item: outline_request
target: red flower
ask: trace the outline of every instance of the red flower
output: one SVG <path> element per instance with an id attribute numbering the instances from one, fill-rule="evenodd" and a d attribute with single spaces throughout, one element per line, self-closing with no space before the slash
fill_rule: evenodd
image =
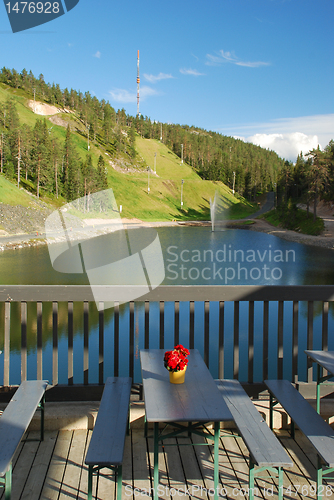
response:
<path id="1" fill-rule="evenodd" d="M 184 369 L 188 363 L 186 357 L 190 354 L 188 349 L 185 348 L 181 345 L 176 345 L 172 351 L 166 351 L 164 357 L 164 365 L 168 371 L 173 371 L 175 372 Z"/>

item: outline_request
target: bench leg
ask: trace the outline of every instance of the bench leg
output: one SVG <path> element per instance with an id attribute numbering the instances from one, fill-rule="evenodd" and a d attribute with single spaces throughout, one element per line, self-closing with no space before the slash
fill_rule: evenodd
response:
<path id="1" fill-rule="evenodd" d="M 44 427 L 45 409 L 45 396 L 44 394 L 40 402 L 39 406 L 41 413 L 41 441 L 45 440 L 44 439 Z"/>
<path id="2" fill-rule="evenodd" d="M 116 470 L 117 476 L 117 500 L 122 500 L 122 465 L 118 465 L 120 466 L 117 466 L 117 472 Z"/>
<path id="3" fill-rule="evenodd" d="M 254 498 L 254 490 L 255 480 L 254 482 L 255 469 L 253 461 L 252 461 L 250 457 L 249 466 L 249 500 L 253 500 Z"/>
<path id="4" fill-rule="evenodd" d="M 323 498 L 322 491 L 322 469 L 322 465 L 320 457 L 318 455 L 317 460 L 317 483 L 316 481 L 317 489 L 317 500 L 321 500 Z"/>
<path id="5" fill-rule="evenodd" d="M 12 464 L 11 464 L 8 470 L 5 474 L 5 500 L 10 500 L 11 498 L 12 480 Z"/>
<path id="6" fill-rule="evenodd" d="M 282 467 L 278 467 L 278 500 L 283 500 L 283 471 Z"/>
<path id="7" fill-rule="evenodd" d="M 92 489 L 93 471 L 93 467 L 94 466 L 90 465 L 88 467 L 88 500 L 92 500 Z"/>

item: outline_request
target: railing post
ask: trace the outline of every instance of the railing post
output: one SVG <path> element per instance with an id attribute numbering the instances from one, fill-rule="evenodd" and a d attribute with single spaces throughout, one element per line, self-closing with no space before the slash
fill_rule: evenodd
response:
<path id="1" fill-rule="evenodd" d="M 210 322 L 209 324 L 210 313 L 209 315 L 210 309 L 210 302 L 205 300 L 204 305 L 204 360 L 207 366 L 209 367 L 209 347 L 210 343 L 209 330 Z"/>
<path id="2" fill-rule="evenodd" d="M 104 381 L 104 302 L 99 302 L 99 385 L 103 385 Z"/>
<path id="3" fill-rule="evenodd" d="M 4 340 L 4 386 L 7 387 L 9 386 L 10 358 L 10 320 L 11 304 L 8 300 L 5 303 L 5 317 Z"/>
<path id="4" fill-rule="evenodd" d="M 192 349 L 194 348 L 194 301 L 190 301 L 189 304 L 189 348 Z"/>
<path id="5" fill-rule="evenodd" d="M 27 380 L 27 303 L 25 302 L 21 302 L 21 382 Z"/>
<path id="6" fill-rule="evenodd" d="M 53 335 L 53 344 L 52 365 L 52 384 L 57 386 L 58 382 L 58 302 L 53 302 L 52 305 L 52 313 Z"/>
<path id="7" fill-rule="evenodd" d="M 164 301 L 160 301 L 159 304 L 159 327 L 160 325 L 159 332 L 159 347 L 160 349 L 164 349 Z"/>
<path id="8" fill-rule="evenodd" d="M 248 325 L 248 382 L 253 384 L 254 376 L 254 300 L 249 302 Z"/>
<path id="9" fill-rule="evenodd" d="M 73 380 L 73 302 L 69 300 L 68 305 L 68 385 L 73 385 L 74 381 Z"/>
<path id="10" fill-rule="evenodd" d="M 312 301 L 308 301 L 308 306 L 307 327 L 307 349 L 312 351 L 313 347 L 313 329 L 314 307 L 314 302 Z M 313 365 L 312 361 L 308 356 L 307 361 L 307 382 L 310 382 L 309 383 L 313 381 Z"/>
<path id="11" fill-rule="evenodd" d="M 145 301 L 144 307 L 145 309 L 145 322 L 144 341 L 144 348 L 147 349 L 149 348 L 149 319 L 150 303 L 149 301 Z"/>
<path id="12" fill-rule="evenodd" d="M 298 322 L 299 302 L 297 301 L 293 301 L 293 309 L 292 340 L 292 382 L 297 384 L 298 380 Z"/>
<path id="13" fill-rule="evenodd" d="M 84 385 L 88 385 L 89 379 L 89 302 L 85 301 L 84 302 L 84 340 L 83 364 L 84 376 Z"/>
<path id="14" fill-rule="evenodd" d="M 238 379 L 239 375 L 239 304 L 240 306 L 239 301 L 235 301 L 234 304 L 234 325 L 233 346 L 234 346 L 233 353 L 233 377 L 234 379 Z"/>
<path id="15" fill-rule="evenodd" d="M 224 309 L 225 304 L 224 301 L 220 301 L 219 304 L 219 320 L 218 329 L 219 341 L 218 339 L 219 344 L 219 348 L 218 357 L 219 355 L 218 364 L 218 375 L 220 379 L 224 379 L 224 315 L 225 307 Z"/>
<path id="16" fill-rule="evenodd" d="M 269 344 L 269 303 L 266 299 L 263 303 L 263 380 L 267 379 L 268 377 L 268 366 Z"/>
<path id="17" fill-rule="evenodd" d="M 284 352 L 283 351 L 283 327 L 284 307 L 284 303 L 283 301 L 279 301 L 278 306 L 278 324 L 277 347 L 277 378 L 282 380 L 283 376 L 283 356 Z"/>
<path id="18" fill-rule="evenodd" d="M 174 305 L 175 309 L 174 316 L 175 314 L 174 321 L 174 345 L 180 344 L 179 343 L 179 301 L 175 301 Z"/>
<path id="19" fill-rule="evenodd" d="M 42 311 L 43 307 L 42 302 L 37 302 L 37 379 L 42 381 L 43 377 L 43 332 Z"/>
<path id="20" fill-rule="evenodd" d="M 135 338 L 134 317 L 134 302 L 130 302 L 129 304 L 130 324 L 129 322 L 130 327 L 129 336 L 130 341 L 129 344 L 129 375 L 133 380 L 134 374 L 134 342 Z"/>
<path id="21" fill-rule="evenodd" d="M 115 377 L 119 376 L 119 302 L 115 300 L 114 307 L 114 375 Z"/>

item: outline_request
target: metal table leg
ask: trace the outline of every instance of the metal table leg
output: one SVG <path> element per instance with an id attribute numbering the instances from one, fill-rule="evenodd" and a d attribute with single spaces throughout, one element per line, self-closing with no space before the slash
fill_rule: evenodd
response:
<path id="1" fill-rule="evenodd" d="M 159 474 L 158 451 L 159 449 L 158 435 L 159 431 L 159 424 L 158 422 L 154 422 L 154 500 L 158 500 L 158 494 Z"/>
<path id="2" fill-rule="evenodd" d="M 218 495 L 219 475 L 219 448 L 220 426 L 220 422 L 214 422 L 214 500 L 218 500 Z"/>

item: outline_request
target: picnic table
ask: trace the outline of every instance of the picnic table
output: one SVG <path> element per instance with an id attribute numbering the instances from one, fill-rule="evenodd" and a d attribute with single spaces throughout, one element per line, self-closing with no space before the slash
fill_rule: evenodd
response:
<path id="1" fill-rule="evenodd" d="M 175 436 L 185 431 L 189 434 L 194 432 L 214 441 L 214 500 L 218 499 L 219 479 L 219 450 L 220 422 L 233 420 L 232 415 L 220 393 L 215 382 L 198 350 L 190 350 L 185 382 L 178 385 L 170 383 L 169 374 L 164 365 L 163 360 L 165 351 L 160 349 L 148 349 L 140 351 L 140 356 L 145 406 L 146 423 L 153 423 L 154 457 L 154 500 L 158 499 L 159 470 L 158 463 L 159 441 Z M 159 431 L 159 423 L 172 424 L 173 430 L 167 434 Z M 213 434 L 207 432 L 202 425 L 212 421 L 214 429 Z"/>

